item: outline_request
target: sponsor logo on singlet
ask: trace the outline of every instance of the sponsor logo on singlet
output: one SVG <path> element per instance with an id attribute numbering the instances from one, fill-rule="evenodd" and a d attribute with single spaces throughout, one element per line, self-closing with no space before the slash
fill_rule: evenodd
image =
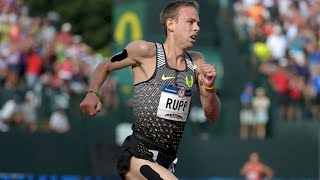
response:
<path id="1" fill-rule="evenodd" d="M 174 76 L 170 76 L 162 75 L 161 79 L 164 81 L 170 79 L 174 79 L 175 77 Z"/>

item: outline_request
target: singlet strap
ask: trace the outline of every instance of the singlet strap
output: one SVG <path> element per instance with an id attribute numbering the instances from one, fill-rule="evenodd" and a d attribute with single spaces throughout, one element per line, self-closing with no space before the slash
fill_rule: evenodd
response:
<path id="1" fill-rule="evenodd" d="M 193 71 L 195 71 L 194 66 L 193 68 L 194 65 L 191 57 L 189 53 L 187 52 L 185 53 L 186 55 L 185 54 L 186 58 L 185 57 L 187 64 L 188 68 Z"/>
<path id="2" fill-rule="evenodd" d="M 157 61 L 157 66 L 158 68 L 166 64 L 165 55 L 163 47 L 160 43 L 155 43 L 156 47 L 157 54 L 157 58 L 156 63 Z"/>

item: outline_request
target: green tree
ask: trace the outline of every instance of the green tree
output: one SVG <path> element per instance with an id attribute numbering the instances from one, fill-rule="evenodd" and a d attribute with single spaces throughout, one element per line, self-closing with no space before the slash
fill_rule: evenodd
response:
<path id="1" fill-rule="evenodd" d="M 70 0 L 66 1 L 58 0 L 28 0 L 25 4 L 29 7 L 30 15 L 35 16 L 45 17 L 49 11 L 53 11 L 58 13 L 60 18 L 57 24 L 57 28 L 60 29 L 61 24 L 68 22 L 72 24 L 72 31 L 74 34 L 78 34 L 82 36 L 84 42 L 96 50 L 104 48 L 109 45 L 112 37 L 112 8 L 113 0 Z"/>

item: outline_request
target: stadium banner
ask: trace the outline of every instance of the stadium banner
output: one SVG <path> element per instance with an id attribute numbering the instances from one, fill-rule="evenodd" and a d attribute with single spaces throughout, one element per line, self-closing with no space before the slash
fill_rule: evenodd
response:
<path id="1" fill-rule="evenodd" d="M 122 50 L 129 42 L 136 40 L 140 40 L 144 38 L 145 23 L 144 25 L 146 15 L 145 11 L 146 7 L 146 1 L 142 0 L 138 0 L 134 1 L 128 1 L 123 3 L 117 4 L 114 6 L 115 8 L 113 12 L 113 22 L 114 32 L 113 36 L 114 40 L 114 52 L 118 52 Z"/>

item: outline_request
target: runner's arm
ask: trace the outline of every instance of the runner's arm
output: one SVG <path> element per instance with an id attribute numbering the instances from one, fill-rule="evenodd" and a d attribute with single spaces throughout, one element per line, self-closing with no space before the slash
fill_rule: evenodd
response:
<path id="1" fill-rule="evenodd" d="M 221 106 L 220 101 L 215 91 L 215 81 L 217 73 L 216 74 L 215 67 L 205 62 L 204 57 L 201 53 L 197 52 L 192 52 L 192 57 L 197 68 L 196 67 L 197 79 L 197 87 L 199 92 L 200 98 L 200 100 L 206 116 L 206 118 L 213 122 L 217 120 L 220 110 Z M 210 69 L 210 72 L 207 71 Z"/>
<path id="2" fill-rule="evenodd" d="M 126 57 L 124 54 L 119 53 L 99 64 L 94 71 L 93 75 L 92 76 L 89 88 L 97 92 L 99 92 L 99 90 L 101 86 L 108 76 L 112 71 L 135 65 L 141 63 L 141 59 L 148 55 L 149 48 L 150 46 L 150 42 L 140 40 L 138 41 L 134 41 L 128 44 L 125 49 L 126 53 Z"/>

